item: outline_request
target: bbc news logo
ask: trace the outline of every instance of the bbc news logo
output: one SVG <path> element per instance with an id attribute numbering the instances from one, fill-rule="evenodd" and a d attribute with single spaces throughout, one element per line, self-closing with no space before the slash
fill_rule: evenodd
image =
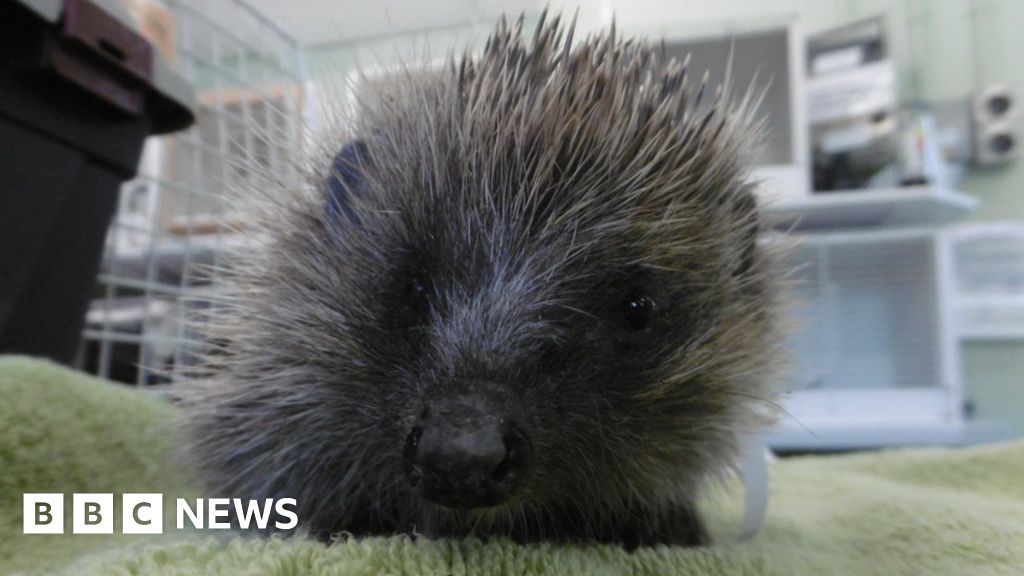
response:
<path id="1" fill-rule="evenodd" d="M 277 515 L 272 526 L 279 530 L 290 530 L 296 527 L 298 520 L 295 510 L 296 500 L 291 498 L 254 500 L 220 498 L 196 499 L 191 503 L 182 497 L 175 501 L 176 530 L 185 530 L 188 523 L 192 529 L 230 529 L 232 515 L 240 529 L 268 529 L 272 516 Z M 164 530 L 163 495 L 158 493 L 124 493 L 120 501 L 121 525 L 123 534 L 162 534 Z M 72 534 L 112 534 L 114 530 L 114 495 L 110 493 L 74 493 L 72 497 Z M 64 513 L 65 495 L 61 493 L 25 493 L 23 497 L 23 534 L 64 534 Z"/>

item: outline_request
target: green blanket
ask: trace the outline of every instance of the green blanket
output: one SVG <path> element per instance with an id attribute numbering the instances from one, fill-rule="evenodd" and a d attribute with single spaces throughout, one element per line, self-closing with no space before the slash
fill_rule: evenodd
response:
<path id="1" fill-rule="evenodd" d="M 659 547 L 629 553 L 612 546 L 520 546 L 504 541 L 432 541 L 402 537 L 340 540 L 330 545 L 299 538 L 265 539 L 174 530 L 173 516 L 163 536 L 23 535 L 21 509 L 24 492 L 63 492 L 70 507 L 71 492 L 161 492 L 167 495 L 189 495 L 188 478 L 164 459 L 174 440 L 168 425 L 176 410 L 153 394 L 97 380 L 47 363 L 16 357 L 0 358 L 0 573 L 84 574 L 223 574 L 227 575 L 374 574 L 659 574 L 824 575 L 828 574 L 931 575 L 1024 574 L 1024 442 L 967 450 L 928 450 L 792 459 L 774 464 L 771 471 L 772 503 L 765 528 L 753 542 L 694 549 Z M 732 494 L 711 505 L 713 517 L 734 518 L 738 510 Z M 726 533 L 735 526 L 724 519 L 716 530 Z"/>

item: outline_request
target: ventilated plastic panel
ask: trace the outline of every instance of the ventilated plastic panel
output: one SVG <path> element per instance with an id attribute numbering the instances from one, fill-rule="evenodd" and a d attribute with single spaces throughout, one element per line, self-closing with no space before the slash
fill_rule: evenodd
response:
<path id="1" fill-rule="evenodd" d="M 957 330 L 962 336 L 984 338 L 998 338 L 1003 337 L 1024 338 L 1024 226 L 1017 224 L 986 224 L 963 226 L 950 233 L 952 264 L 952 283 Z"/>

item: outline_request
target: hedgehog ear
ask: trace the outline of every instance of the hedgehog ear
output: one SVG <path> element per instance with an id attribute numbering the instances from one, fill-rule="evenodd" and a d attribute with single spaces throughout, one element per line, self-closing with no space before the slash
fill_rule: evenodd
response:
<path id="1" fill-rule="evenodd" d="M 737 192 L 732 200 L 730 217 L 737 223 L 738 234 L 742 247 L 738 254 L 739 260 L 736 270 L 737 275 L 745 275 L 754 267 L 756 256 L 757 243 L 760 230 L 760 221 L 756 197 L 751 186 L 745 186 Z"/>
<path id="2" fill-rule="evenodd" d="M 359 220 L 352 205 L 352 198 L 359 193 L 365 180 L 365 172 L 370 163 L 367 144 L 362 140 L 355 140 L 346 144 L 333 158 L 325 183 L 326 209 L 329 219 L 334 222 L 345 221 L 358 224 Z"/>

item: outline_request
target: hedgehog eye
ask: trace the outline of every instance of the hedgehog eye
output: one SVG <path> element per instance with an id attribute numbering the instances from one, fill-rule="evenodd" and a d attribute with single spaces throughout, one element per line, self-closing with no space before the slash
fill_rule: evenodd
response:
<path id="1" fill-rule="evenodd" d="M 414 297 L 421 298 L 426 297 L 427 291 L 427 283 L 422 277 L 414 277 L 410 283 L 410 294 Z"/>
<path id="2" fill-rule="evenodd" d="M 420 275 L 412 278 L 407 287 L 407 296 L 410 307 L 413 311 L 420 312 L 425 311 L 429 304 L 430 288 L 429 279 L 424 276 Z"/>
<path id="3" fill-rule="evenodd" d="M 632 296 L 625 302 L 623 311 L 627 322 L 630 327 L 635 330 L 641 330 L 649 326 L 654 317 L 656 309 L 656 305 L 653 299 L 649 295 L 640 293 Z"/>

